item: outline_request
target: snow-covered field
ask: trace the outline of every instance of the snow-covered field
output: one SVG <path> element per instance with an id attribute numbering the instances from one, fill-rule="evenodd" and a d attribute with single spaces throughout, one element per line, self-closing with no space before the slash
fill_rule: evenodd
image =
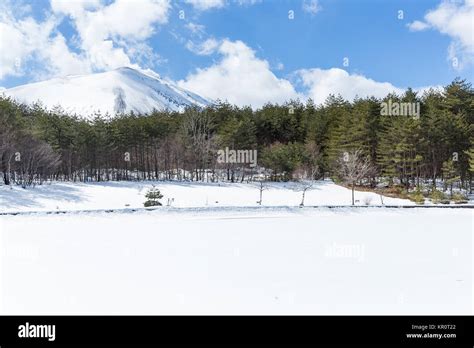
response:
<path id="1" fill-rule="evenodd" d="M 111 214 L 31 215 L 0 217 L 2 274 L 1 281 L 1 314 L 447 314 L 472 314 L 473 279 L 472 254 L 472 209 L 363 209 L 274 208 L 265 210 L 243 209 L 232 211 L 193 212 L 159 211 Z"/>
<path id="2" fill-rule="evenodd" d="M 263 207 L 256 207 L 260 195 L 256 184 L 206 184 L 159 182 L 155 183 L 164 195 L 163 204 L 173 197 L 173 208 L 163 207 L 155 211 L 76 212 L 84 210 L 143 207 L 144 195 L 153 183 L 145 182 L 94 183 L 86 184 L 57 183 L 28 189 L 0 187 L 0 212 L 67 210 L 72 214 L 33 214 L 0 216 L 0 314 L 473 314 L 473 209 L 412 208 L 408 209 L 366 208 L 314 208 L 309 205 L 350 205 L 351 191 L 325 180 L 306 193 L 306 208 L 299 208 L 301 193 L 295 184 L 275 184 L 263 192 Z M 380 196 L 367 192 L 356 192 L 357 204 L 380 205 Z M 411 204 L 405 200 L 384 198 L 384 204 Z"/>
<path id="3" fill-rule="evenodd" d="M 7 187 L 0 185 L 0 212 L 27 211 L 78 210 L 130 208 L 142 207 L 145 200 L 145 193 L 154 184 L 159 188 L 164 197 L 161 201 L 166 206 L 168 199 L 173 199 L 172 207 L 236 207 L 257 206 L 259 198 L 259 183 L 206 183 L 184 182 L 106 182 L 104 183 L 58 183 L 42 185 L 31 188 L 23 189 L 18 186 Z M 328 180 L 316 182 L 315 186 L 310 190 L 306 192 L 305 205 L 351 205 L 351 192 L 346 188 L 339 186 Z M 294 183 L 272 183 L 263 193 L 262 206 L 297 206 L 301 203 L 302 193 L 299 186 Z M 355 192 L 356 205 L 365 205 L 367 201 L 372 205 L 381 205 L 381 199 L 379 195 L 371 192 Z M 414 204 L 408 200 L 384 197 L 384 204 L 405 205 Z"/>

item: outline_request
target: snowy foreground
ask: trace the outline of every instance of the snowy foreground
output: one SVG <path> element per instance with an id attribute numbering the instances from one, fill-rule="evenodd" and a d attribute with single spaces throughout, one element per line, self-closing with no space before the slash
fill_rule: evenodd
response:
<path id="1" fill-rule="evenodd" d="M 216 210 L 203 212 L 197 210 L 171 211 L 161 210 L 130 213 L 81 213 L 61 215 L 32 215 L 0 216 L 0 314 L 471 314 L 473 309 L 472 209 L 387 209 L 381 208 L 349 209 L 309 208 L 281 208 Z M 121 197 L 109 197 L 112 202 Z"/>
<path id="2" fill-rule="evenodd" d="M 47 184 L 25 189 L 18 186 L 8 187 L 0 186 L 0 212 L 34 211 L 113 209 L 143 207 L 146 192 L 154 183 L 164 196 L 162 202 L 165 206 L 170 198 L 172 207 L 245 207 L 258 206 L 259 194 L 259 183 L 241 184 L 233 183 L 157 182 L 106 182 L 104 183 L 61 183 Z M 351 205 L 351 191 L 335 184 L 331 181 L 318 181 L 312 189 L 306 192 L 305 205 Z M 302 195 L 301 189 L 296 183 L 272 183 L 263 193 L 262 206 L 297 206 L 301 203 Z M 381 196 L 371 192 L 355 192 L 356 205 L 381 205 Z M 408 200 L 384 197 L 383 204 L 404 205 L 413 205 L 414 203 Z"/>
<path id="3" fill-rule="evenodd" d="M 258 207 L 259 191 L 257 184 L 218 184 L 154 182 L 164 195 L 163 204 L 172 204 L 153 211 L 125 211 L 116 209 L 142 207 L 151 182 L 58 183 L 25 189 L 0 186 L 0 212 L 41 212 L 37 214 L 8 215 L 0 216 L 0 314 L 473 314 L 473 209 L 410 208 L 315 208 L 310 205 L 351 205 L 351 191 L 324 180 L 306 193 L 305 208 L 299 208 L 301 192 L 295 183 L 273 184 L 263 192 L 263 207 Z M 357 205 L 381 205 L 381 196 L 368 192 L 356 192 Z M 384 197 L 385 205 L 410 205 L 410 201 Z M 47 211 L 66 211 L 66 214 L 42 214 Z M 113 212 L 85 211 L 114 208 Z"/>

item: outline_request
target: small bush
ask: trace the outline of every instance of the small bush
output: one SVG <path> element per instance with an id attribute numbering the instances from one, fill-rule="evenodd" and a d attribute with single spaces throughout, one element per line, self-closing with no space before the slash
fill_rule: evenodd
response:
<path id="1" fill-rule="evenodd" d="M 468 197 L 459 192 L 454 192 L 451 199 L 453 200 L 455 204 L 461 204 L 468 203 Z"/>
<path id="2" fill-rule="evenodd" d="M 441 203 L 446 204 L 446 199 L 449 205 L 449 199 L 448 201 L 444 193 L 438 190 L 434 189 L 431 194 L 430 197 L 433 203 L 437 204 Z"/>
<path id="3" fill-rule="evenodd" d="M 424 204 L 425 200 L 425 198 L 420 190 L 416 190 L 418 191 L 409 194 L 409 199 L 417 204 L 421 204 L 420 205 Z"/>
<path id="4" fill-rule="evenodd" d="M 397 197 L 403 199 L 410 199 L 410 195 L 405 186 L 397 185 L 393 187 L 388 191 Z"/>

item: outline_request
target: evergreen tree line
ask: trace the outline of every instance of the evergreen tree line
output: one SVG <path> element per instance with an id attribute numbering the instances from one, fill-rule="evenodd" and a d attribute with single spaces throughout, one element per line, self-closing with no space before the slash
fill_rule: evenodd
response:
<path id="1" fill-rule="evenodd" d="M 245 181 L 259 179 L 273 180 L 314 179 L 329 177 L 342 179 L 340 168 L 341 159 L 354 153 L 364 159 L 366 167 L 371 169 L 357 174 L 357 184 L 373 187 L 382 183 L 387 186 L 398 185 L 408 189 L 442 182 L 449 188 L 458 187 L 471 191 L 474 168 L 474 89 L 466 80 L 456 79 L 442 91 L 430 90 L 420 95 L 409 89 L 402 95 L 389 94 L 384 98 L 357 98 L 350 102 L 339 96 L 329 96 L 323 105 L 316 106 L 311 99 L 304 103 L 293 99 L 282 105 L 270 103 L 257 110 L 221 102 L 204 109 L 190 108 L 181 113 L 156 111 L 148 115 L 132 113 L 111 117 L 97 113 L 87 119 L 67 114 L 59 107 L 47 110 L 40 105 L 26 106 L 5 97 L 0 97 L 0 171 L 4 184 L 33 185 L 49 180 L 78 181 L 139 180 Z M 218 161 L 217 152 L 225 148 L 239 150 L 258 150 L 257 166 L 229 161 L 225 163 Z M 388 115 L 383 111 L 384 103 L 391 105 L 408 103 L 420 106 L 418 115 Z"/>

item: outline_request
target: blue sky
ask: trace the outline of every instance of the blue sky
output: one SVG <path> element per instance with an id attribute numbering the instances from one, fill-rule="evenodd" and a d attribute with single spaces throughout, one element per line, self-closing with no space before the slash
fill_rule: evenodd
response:
<path id="1" fill-rule="evenodd" d="M 124 65 L 151 69 L 184 87 L 209 97 L 227 99 L 238 104 L 260 105 L 267 99 L 278 102 L 291 97 L 322 99 L 330 92 L 338 92 L 349 98 L 371 92 L 382 95 L 391 89 L 398 91 L 406 87 L 423 88 L 448 84 L 457 76 L 471 80 L 474 75 L 473 52 L 473 27 L 474 1 L 406 0 L 303 0 L 188 0 L 169 2 L 165 0 L 115 1 L 92 0 L 69 2 L 58 0 L 18 1 L 0 0 L 4 14 L 0 16 L 0 31 L 1 53 L 0 86 L 8 88 L 25 83 L 68 74 L 78 74 L 109 70 Z"/>

